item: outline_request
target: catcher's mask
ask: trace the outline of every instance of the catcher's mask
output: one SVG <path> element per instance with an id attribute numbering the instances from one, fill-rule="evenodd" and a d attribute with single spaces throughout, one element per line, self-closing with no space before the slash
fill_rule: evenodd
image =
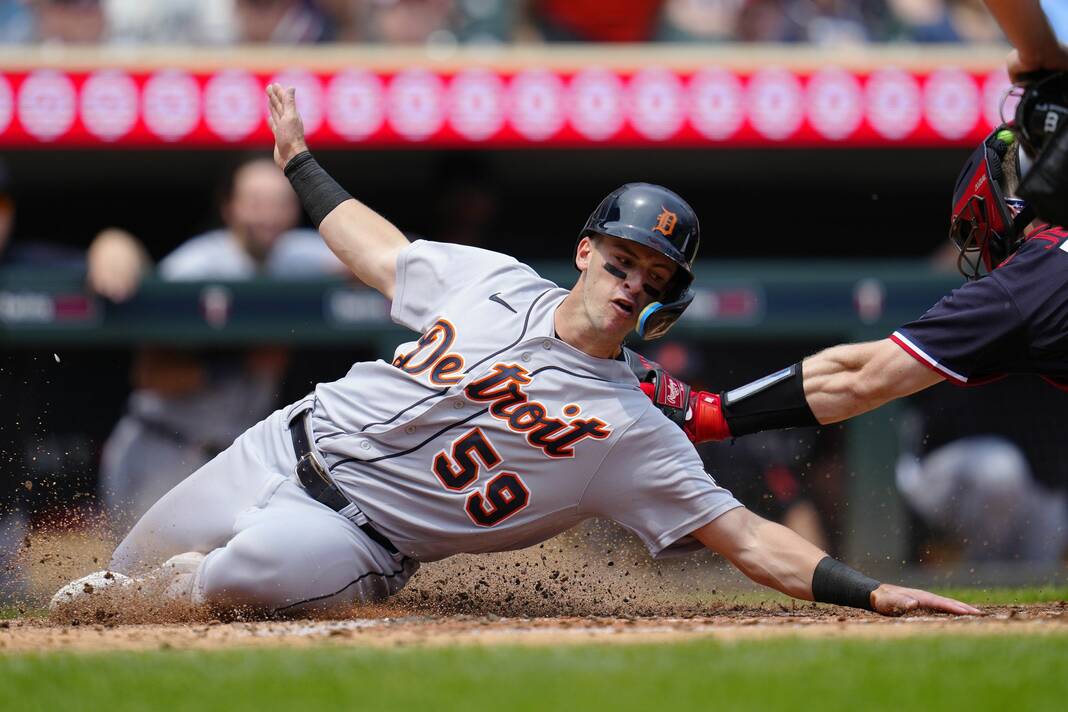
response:
<path id="1" fill-rule="evenodd" d="M 700 230 L 697 216 L 685 200 L 669 189 L 650 183 L 629 183 L 610 193 L 591 214 L 578 238 L 604 235 L 632 241 L 657 251 L 672 260 L 678 266 L 657 300 L 645 307 L 639 316 L 636 331 L 643 339 L 650 340 L 663 336 L 693 300 L 694 292 L 690 288 L 694 278 L 692 269 L 700 241 Z"/>
<path id="2" fill-rule="evenodd" d="M 960 251 L 957 267 L 966 278 L 975 279 L 991 271 L 1017 249 L 1022 240 L 1024 227 L 1034 218 L 1034 213 L 1024 201 L 1018 198 L 1006 198 L 1003 161 L 1010 150 L 1018 150 L 1018 142 L 1012 125 L 1004 124 L 993 131 L 971 155 L 959 175 L 954 189 L 950 236 Z"/>

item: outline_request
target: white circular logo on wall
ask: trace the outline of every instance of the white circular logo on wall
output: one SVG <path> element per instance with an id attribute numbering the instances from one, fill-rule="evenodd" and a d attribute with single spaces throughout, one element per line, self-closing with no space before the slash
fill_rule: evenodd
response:
<path id="1" fill-rule="evenodd" d="M 9 82 L 3 74 L 0 74 L 0 133 L 3 133 L 9 126 L 14 114 L 14 96 Z"/>
<path id="2" fill-rule="evenodd" d="M 673 136 L 681 129 L 686 117 L 686 93 L 681 81 L 675 73 L 661 68 L 649 68 L 641 71 L 630 80 L 627 107 L 631 124 L 642 136 L 654 140 L 664 140 Z"/>
<path id="3" fill-rule="evenodd" d="M 384 100 L 385 92 L 382 80 L 375 74 L 362 70 L 347 70 L 334 76 L 329 83 L 326 92 L 326 119 L 331 128 L 338 134 L 349 140 L 356 141 L 361 140 L 378 131 L 383 125 L 385 118 Z"/>
<path id="4" fill-rule="evenodd" d="M 301 116 L 306 136 L 311 136 L 319 130 L 322 124 L 324 113 L 323 87 L 318 77 L 306 71 L 300 70 L 286 70 L 271 78 L 270 83 L 277 83 L 285 89 L 294 88 L 297 108 Z M 264 98 L 264 116 L 269 116 L 269 108 Z"/>
<path id="5" fill-rule="evenodd" d="M 177 141 L 192 132 L 200 119 L 200 90 L 196 80 L 184 71 L 176 70 L 163 70 L 152 75 L 144 85 L 142 99 L 144 121 L 149 130 L 166 141 Z"/>
<path id="6" fill-rule="evenodd" d="M 452 79 L 449 92 L 449 117 L 451 125 L 460 134 L 471 141 L 482 141 L 497 133 L 503 127 L 505 120 L 505 85 L 499 76 L 487 70 L 475 69 L 462 72 Z"/>
<path id="7" fill-rule="evenodd" d="M 736 75 L 723 69 L 709 68 L 700 71 L 691 78 L 689 88 L 690 119 L 695 128 L 705 137 L 714 140 L 723 140 L 732 136 L 739 130 L 745 117 L 744 104 L 744 90 L 741 82 Z"/>
<path id="8" fill-rule="evenodd" d="M 227 141 L 238 141 L 245 138 L 257 128 L 263 120 L 263 107 L 266 98 L 258 80 L 251 74 L 243 70 L 225 70 L 212 76 L 205 86 L 204 95 L 204 114 L 207 125 L 215 133 Z"/>
<path id="9" fill-rule="evenodd" d="M 623 84 L 620 78 L 612 72 L 601 69 L 589 69 L 581 72 L 572 78 L 569 95 L 569 110 L 571 123 L 578 132 L 590 140 L 601 141 L 609 138 L 619 132 L 624 122 L 623 99 Z"/>
<path id="10" fill-rule="evenodd" d="M 127 134 L 134 126 L 138 117 L 138 87 L 130 76 L 118 70 L 104 70 L 93 73 L 86 81 L 81 89 L 81 114 L 83 122 L 89 132 L 106 141 L 113 141 Z"/>
<path id="11" fill-rule="evenodd" d="M 1020 98 L 1018 94 L 1009 93 L 1012 88 L 1012 84 L 1005 69 L 1001 67 L 991 72 L 984 80 L 982 90 L 983 117 L 986 124 L 992 129 L 1004 122 L 1013 120 Z"/>
<path id="12" fill-rule="evenodd" d="M 77 100 L 75 87 L 69 77 L 62 73 L 54 70 L 38 70 L 29 75 L 21 85 L 17 102 L 18 115 L 25 130 L 40 141 L 50 141 L 66 133 L 75 121 Z"/>
<path id="13" fill-rule="evenodd" d="M 797 131 L 804 117 L 803 102 L 803 92 L 800 81 L 792 72 L 778 68 L 759 70 L 750 80 L 747 92 L 747 106 L 750 121 L 759 133 L 772 140 L 784 140 Z"/>
<path id="14" fill-rule="evenodd" d="M 828 68 L 819 71 L 809 79 L 806 91 L 806 102 L 809 121 L 822 136 L 832 140 L 841 140 L 847 138 L 857 130 L 863 118 L 863 94 L 859 81 L 850 73 L 838 68 Z"/>
<path id="15" fill-rule="evenodd" d="M 922 116 L 922 105 L 919 85 L 913 76 L 899 69 L 889 68 L 876 71 L 868 79 L 865 92 L 867 119 L 878 134 L 887 139 L 900 140 L 912 133 L 917 127 Z"/>
<path id="16" fill-rule="evenodd" d="M 423 140 L 440 130 L 445 120 L 444 104 L 445 100 L 445 88 L 441 77 L 426 70 L 414 69 L 403 71 L 394 77 L 388 90 L 388 116 L 391 126 L 401 135 L 409 140 L 418 141 Z"/>
<path id="17" fill-rule="evenodd" d="M 976 125 L 980 112 L 980 98 L 978 86 L 972 76 L 958 69 L 941 69 L 934 72 L 927 80 L 924 91 L 924 107 L 927 120 L 937 133 L 948 139 L 964 138 Z"/>
<path id="18" fill-rule="evenodd" d="M 511 123 L 520 134 L 529 140 L 538 141 L 545 140 L 560 131 L 566 119 L 565 104 L 565 87 L 562 79 L 554 73 L 546 70 L 526 70 L 513 77 L 509 91 L 509 113 Z"/>

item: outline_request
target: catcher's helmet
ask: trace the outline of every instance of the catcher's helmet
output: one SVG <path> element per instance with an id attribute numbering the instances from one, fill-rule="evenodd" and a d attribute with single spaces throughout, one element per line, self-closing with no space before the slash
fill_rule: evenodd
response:
<path id="1" fill-rule="evenodd" d="M 953 197 L 950 236 L 959 249 L 958 268 L 965 277 L 976 280 L 985 270 L 990 272 L 1018 248 L 1022 240 L 1024 227 L 1034 218 L 1034 212 L 1022 199 L 1005 197 L 1006 178 L 1002 164 L 1010 151 L 1019 151 L 1016 133 L 1011 125 L 1003 124 L 993 131 L 971 155 L 958 176 Z M 1010 161 L 1010 165 L 1017 166 L 1017 161 Z"/>
<path id="2" fill-rule="evenodd" d="M 699 220 L 690 205 L 673 191 L 658 185 L 646 183 L 628 183 L 609 194 L 591 214 L 580 234 L 579 239 L 600 234 L 632 241 L 656 250 L 676 263 L 677 269 L 658 299 L 643 309 L 635 330 L 645 339 L 653 339 L 664 335 L 692 301 L 695 295 L 690 288 L 694 278 L 692 269 L 700 241 Z"/>

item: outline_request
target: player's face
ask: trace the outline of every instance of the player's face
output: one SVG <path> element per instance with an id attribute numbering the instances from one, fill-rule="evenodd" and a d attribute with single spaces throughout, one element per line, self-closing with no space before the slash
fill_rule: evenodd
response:
<path id="1" fill-rule="evenodd" d="M 232 196 L 227 206 L 225 218 L 229 227 L 238 237 L 247 251 L 260 260 L 265 257 L 281 234 L 295 227 L 299 219 L 299 206 L 295 195 L 288 181 L 271 161 L 265 160 L 251 163 L 242 167 L 235 176 Z"/>
<path id="2" fill-rule="evenodd" d="M 634 327 L 643 308 L 659 298 L 677 268 L 674 262 L 655 250 L 628 240 L 600 236 L 593 240 L 585 240 L 579 245 L 578 262 L 585 275 L 583 301 L 588 318 L 597 329 L 607 334 L 617 334 L 621 340 Z"/>

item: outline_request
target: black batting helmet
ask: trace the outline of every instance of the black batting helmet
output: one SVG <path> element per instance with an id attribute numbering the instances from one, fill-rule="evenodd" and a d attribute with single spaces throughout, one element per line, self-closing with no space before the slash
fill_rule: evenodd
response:
<path id="1" fill-rule="evenodd" d="M 645 340 L 663 336 L 693 300 L 694 294 L 690 288 L 694 278 L 693 266 L 700 240 L 700 230 L 697 216 L 686 201 L 669 189 L 651 183 L 629 183 L 617 189 L 604 198 L 588 219 L 578 239 L 599 234 L 632 241 L 658 251 L 676 263 L 677 269 L 658 300 L 647 306 L 640 314 L 636 330 Z"/>

